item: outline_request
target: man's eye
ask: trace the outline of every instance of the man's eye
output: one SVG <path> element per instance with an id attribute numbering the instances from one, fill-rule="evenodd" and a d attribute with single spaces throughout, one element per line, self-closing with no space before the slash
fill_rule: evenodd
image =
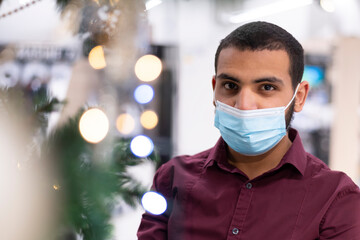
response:
<path id="1" fill-rule="evenodd" d="M 237 88 L 237 85 L 235 83 L 229 82 L 227 83 L 225 83 L 224 86 L 226 89 L 232 90 Z"/>
<path id="2" fill-rule="evenodd" d="M 267 84 L 266 84 L 262 86 L 262 89 L 266 91 L 270 91 L 275 90 L 275 87 L 271 85 Z"/>

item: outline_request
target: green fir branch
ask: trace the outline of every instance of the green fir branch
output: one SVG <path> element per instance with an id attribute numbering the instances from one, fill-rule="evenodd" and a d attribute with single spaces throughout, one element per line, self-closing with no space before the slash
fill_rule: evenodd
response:
<path id="1" fill-rule="evenodd" d="M 57 128 L 49 134 L 42 130 L 46 129 L 48 116 L 51 112 L 58 111 L 64 103 L 48 96 L 47 92 L 42 90 L 28 95 L 20 88 L 8 88 L 0 90 L 0 108 L 1 112 L 12 114 L 12 110 L 24 110 L 31 120 L 27 120 L 34 124 L 28 126 L 35 126 L 27 143 L 30 150 L 30 155 L 39 155 L 42 161 L 50 161 L 58 171 L 48 184 L 50 190 L 54 191 L 52 188 L 55 184 L 58 188 L 56 193 L 62 201 L 59 211 L 62 215 L 59 229 L 69 229 L 62 235 L 74 236 L 73 231 L 82 236 L 84 240 L 105 240 L 110 238 L 113 228 L 110 222 L 113 208 L 120 199 L 131 206 L 136 206 L 146 189 L 127 173 L 127 168 L 141 163 L 146 159 L 138 158 L 133 155 L 130 149 L 130 139 L 116 138 L 106 144 L 112 144 L 110 154 L 95 154 L 99 150 L 98 146 L 87 142 L 83 139 L 78 129 L 79 121 L 84 109 L 80 110 L 76 116 L 70 119 L 63 125 Z M 155 151 L 148 159 L 158 162 L 160 158 Z M 39 146 L 33 146 L 35 141 Z M 29 164 L 40 164 L 35 162 Z M 96 159 L 101 157 L 105 159 Z"/>

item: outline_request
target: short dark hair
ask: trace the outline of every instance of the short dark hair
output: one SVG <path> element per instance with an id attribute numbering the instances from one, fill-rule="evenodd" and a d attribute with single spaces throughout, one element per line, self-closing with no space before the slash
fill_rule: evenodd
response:
<path id="1" fill-rule="evenodd" d="M 215 56 L 215 73 L 217 70 L 218 60 L 221 50 L 225 48 L 234 47 L 240 50 L 250 50 L 254 51 L 269 50 L 285 50 L 289 56 L 290 64 L 289 74 L 292 80 L 292 85 L 294 89 L 301 81 L 304 70 L 304 51 L 300 43 L 288 32 L 282 28 L 274 24 L 258 21 L 260 22 L 254 22 L 248 23 L 239 27 L 232 32 L 221 41 L 217 49 Z"/>

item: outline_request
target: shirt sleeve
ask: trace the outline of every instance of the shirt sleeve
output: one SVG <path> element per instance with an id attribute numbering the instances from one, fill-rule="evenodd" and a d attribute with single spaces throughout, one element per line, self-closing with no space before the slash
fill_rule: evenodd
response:
<path id="1" fill-rule="evenodd" d="M 167 240 L 167 228 L 168 224 L 169 208 L 165 213 L 160 215 L 154 215 L 150 213 L 146 212 L 142 215 L 141 222 L 137 234 L 139 240 Z M 152 190 L 157 192 L 163 195 L 168 202 L 171 201 L 172 172 L 166 164 L 163 164 L 157 171 L 154 177 L 153 184 L 151 188 Z"/>
<path id="2" fill-rule="evenodd" d="M 345 190 L 339 193 L 328 210 L 322 221 L 320 228 L 320 240 L 330 239 L 333 240 L 360 240 L 360 190 L 356 185 L 355 187 Z"/>

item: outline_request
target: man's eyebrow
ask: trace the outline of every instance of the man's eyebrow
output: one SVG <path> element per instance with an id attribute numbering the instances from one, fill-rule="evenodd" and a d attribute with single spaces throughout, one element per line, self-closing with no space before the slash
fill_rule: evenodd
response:
<path id="1" fill-rule="evenodd" d="M 230 80 L 237 82 L 239 82 L 241 81 L 237 78 L 229 75 L 225 73 L 220 73 L 222 74 L 216 75 L 216 77 L 217 79 Z"/>
<path id="2" fill-rule="evenodd" d="M 283 85 L 284 85 L 284 81 L 276 77 L 263 77 L 265 78 L 260 78 L 253 81 L 255 83 L 262 83 L 266 82 L 271 83 L 277 83 Z M 217 80 L 218 79 L 226 80 L 230 80 L 241 83 L 240 82 L 242 81 L 237 78 L 232 76 L 225 73 L 220 73 L 222 74 L 216 75 Z"/>
<path id="3" fill-rule="evenodd" d="M 262 78 L 254 80 L 255 83 L 261 83 L 265 82 L 276 83 L 283 85 L 284 85 L 284 81 L 278 78 L 274 77 L 264 77 L 266 78 Z"/>

